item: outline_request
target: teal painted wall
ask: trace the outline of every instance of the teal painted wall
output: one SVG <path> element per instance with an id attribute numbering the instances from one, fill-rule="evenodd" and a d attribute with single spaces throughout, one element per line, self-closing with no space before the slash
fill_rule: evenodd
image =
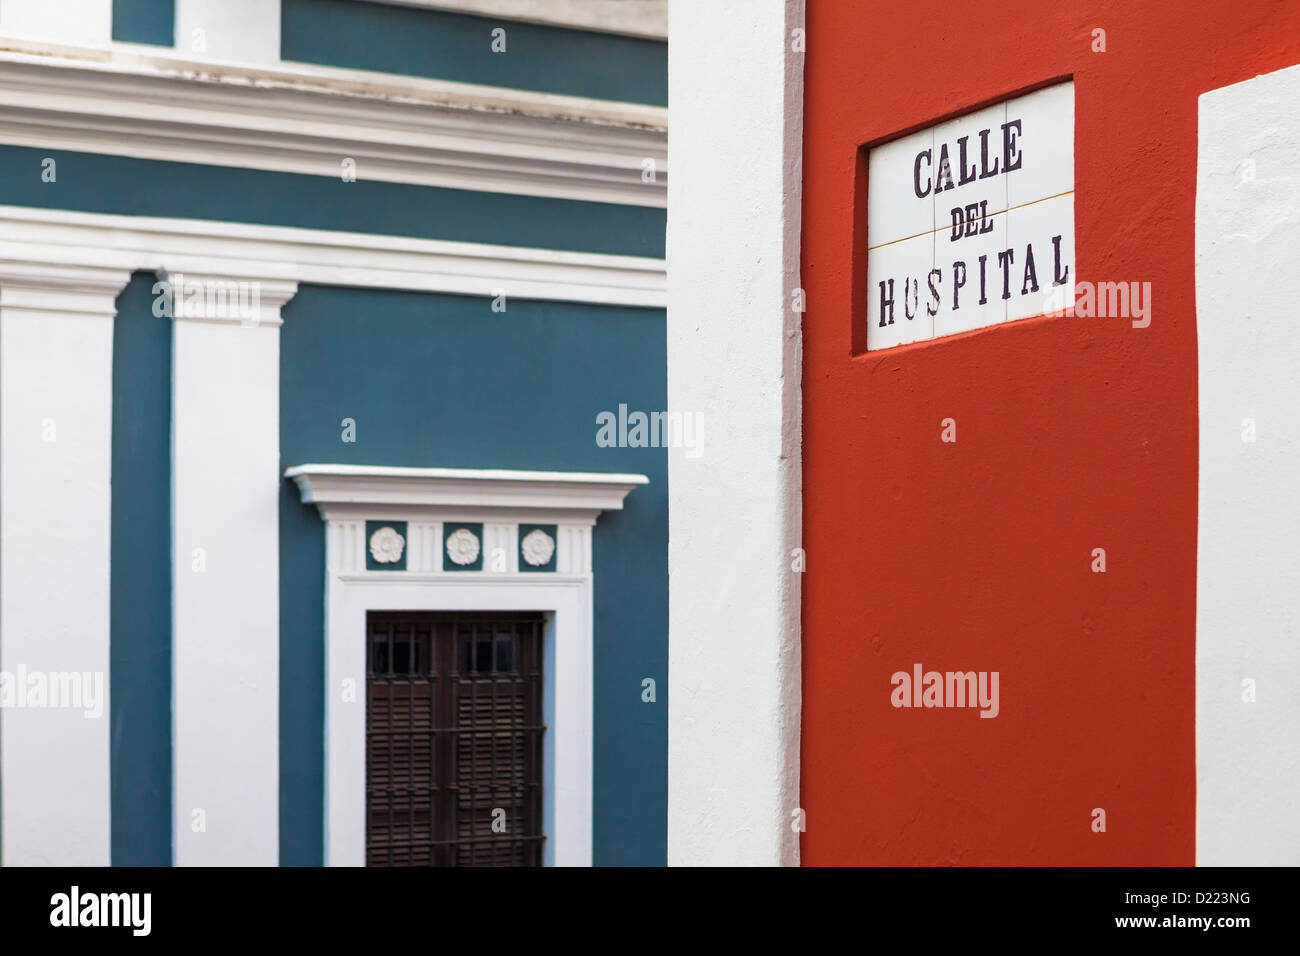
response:
<path id="1" fill-rule="evenodd" d="M 113 377 L 111 499 L 110 694 L 111 860 L 114 865 L 169 866 L 172 858 L 171 623 L 171 514 L 170 503 L 171 321 L 152 316 L 154 274 L 137 272 L 118 299 L 113 335 Z"/>
<path id="2" fill-rule="evenodd" d="M 112 39 L 116 41 L 168 46 L 174 46 L 174 34 L 175 0 L 112 0 Z"/>
<path id="3" fill-rule="evenodd" d="M 603 514 L 594 532 L 595 694 L 594 862 L 598 865 L 662 865 L 666 862 L 667 658 L 667 462 L 663 449 L 601 448 L 596 445 L 596 414 L 625 402 L 631 409 L 662 410 L 666 402 L 666 343 L 663 311 L 511 300 L 505 313 L 493 313 L 488 299 L 306 286 L 285 308 L 281 347 L 281 469 L 308 462 L 644 473 L 651 483 L 629 493 L 624 511 Z M 284 481 L 281 502 L 281 863 L 317 865 L 322 855 L 324 534 L 318 510 L 301 502 L 291 482 Z M 641 702 L 641 679 L 653 676 L 659 689 L 656 703 Z M 342 419 L 356 420 L 356 443 L 342 442 Z"/>
<path id="4" fill-rule="evenodd" d="M 363 181 L 344 183 L 342 179 L 0 145 L 0 204 L 40 206 L 115 214 L 227 220 L 252 223 L 663 258 L 666 212 L 662 209 Z M 56 159 L 56 182 L 41 182 L 43 158 Z"/>
<path id="5" fill-rule="evenodd" d="M 281 55 L 284 60 L 435 78 L 461 82 L 661 106 L 667 106 L 667 47 L 666 42 L 432 10 L 347 0 L 281 0 Z M 492 52 L 493 29 L 505 29 L 505 52 Z"/>

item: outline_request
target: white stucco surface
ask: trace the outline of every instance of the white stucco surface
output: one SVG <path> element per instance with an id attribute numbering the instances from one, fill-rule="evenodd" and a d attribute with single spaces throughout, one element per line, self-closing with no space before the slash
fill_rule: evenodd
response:
<path id="1" fill-rule="evenodd" d="M 112 373 L 114 298 L 130 278 L 125 270 L 48 265 L 16 260 L 0 253 L 0 672 L 9 689 L 0 696 L 0 865 L 107 866 L 110 861 L 110 733 L 109 682 Z M 49 693 L 53 687 L 79 685 L 80 693 Z"/>
<path id="2" fill-rule="evenodd" d="M 112 0 L 3 0 L 0 4 L 0 34 L 56 41 L 61 44 L 104 45 L 111 39 Z"/>
<path id="3" fill-rule="evenodd" d="M 174 861 L 176 865 L 277 865 L 279 855 L 279 564 L 278 560 L 279 454 L 279 324 L 253 326 L 195 318 L 173 321 L 173 687 Z"/>
<path id="4" fill-rule="evenodd" d="M 679 449 L 670 450 L 670 579 L 668 863 L 678 865 L 790 865 L 798 863 L 798 839 L 790 824 L 798 802 L 800 698 L 799 575 L 791 571 L 791 550 L 800 544 L 800 315 L 791 311 L 791 294 L 798 285 L 803 54 L 792 52 L 792 29 L 802 26 L 802 0 L 673 0 L 668 11 L 671 120 L 668 244 L 668 393 L 670 410 L 705 416 L 704 455 L 688 460 Z"/>
<path id="5" fill-rule="evenodd" d="M 177 51 L 195 56 L 239 63 L 277 63 L 280 59 L 281 0 L 175 0 L 174 38 Z"/>
<path id="6" fill-rule="evenodd" d="M 1202 865 L 1295 865 L 1300 863 L 1300 817 L 1294 806 L 1300 790 L 1300 379 L 1300 335 L 1292 283 L 1300 234 L 1300 74 L 1299 65 L 1204 94 L 1199 103 L 1196 246 L 1200 437 L 1197 610 L 1197 862 Z M 1255 702 L 1244 701 L 1244 680 L 1255 681 Z M 1254 420 L 1255 441 L 1245 441 L 1247 419 Z"/>

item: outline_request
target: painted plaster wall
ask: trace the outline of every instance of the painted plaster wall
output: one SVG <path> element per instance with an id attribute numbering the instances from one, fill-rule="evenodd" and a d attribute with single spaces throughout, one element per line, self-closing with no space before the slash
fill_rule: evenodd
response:
<path id="1" fill-rule="evenodd" d="M 791 571 L 791 550 L 799 545 L 799 315 L 789 307 L 798 276 L 801 55 L 790 53 L 791 33 L 801 22 L 802 2 L 732 0 L 707 4 L 676 0 L 670 6 L 670 78 L 673 107 L 672 161 L 689 172 L 670 181 L 668 351 L 670 408 L 703 415 L 707 440 L 699 459 L 670 455 L 670 679 L 674 690 L 670 721 L 668 856 L 671 864 L 789 865 L 799 862 L 792 815 L 798 806 L 799 575 Z"/>
<path id="2" fill-rule="evenodd" d="M 170 47 L 174 45 L 175 0 L 112 0 L 112 39 L 121 42 L 143 43 Z"/>
<path id="3" fill-rule="evenodd" d="M 152 316 L 154 273 L 137 273 L 118 299 L 113 328 L 112 525 L 110 680 L 111 685 L 112 865 L 167 866 L 172 861 L 172 658 L 171 635 L 172 594 L 171 513 L 165 506 L 171 495 L 171 323 Z"/>
<path id="4" fill-rule="evenodd" d="M 1300 335 L 1290 283 L 1300 230 L 1300 65 L 1203 94 L 1199 100 L 1196 232 L 1197 337 L 1199 346 L 1200 488 L 1197 579 L 1197 862 L 1203 866 L 1300 864 L 1300 815 L 1294 811 L 1300 780 L 1300 508 L 1295 492 L 1300 469 L 1300 377 Z"/>
<path id="5" fill-rule="evenodd" d="M 802 859 L 813 864 L 1190 864 L 1196 859 L 1196 734 L 1197 337 L 1194 248 L 1198 94 L 1300 60 L 1300 7 L 1264 2 L 1150 3 L 1009 1 L 995 6 L 825 0 L 809 10 L 806 81 L 803 273 L 809 300 L 805 324 L 804 531 L 809 570 L 804 578 L 802 798 L 809 817 Z M 860 148 L 1067 76 L 1076 84 L 1075 219 L 1078 281 L 1150 281 L 1153 307 L 1149 328 L 1124 319 L 1042 318 L 864 355 L 866 225 Z M 1000 671 L 1000 715 L 990 721 L 967 709 L 894 709 L 889 675 L 920 662 L 928 669 Z M 1092 572 L 1094 548 L 1107 549 L 1107 571 Z M 955 420 L 957 442 L 941 442 L 941 422 Z M 1092 832 L 1093 809 L 1106 810 L 1107 832 Z M 1093 52 L 1095 29 L 1105 30 L 1106 52 Z"/>
<path id="6" fill-rule="evenodd" d="M 0 204 L 53 207 L 114 214 L 205 219 L 509 245 L 655 257 L 663 257 L 665 213 L 662 209 L 359 180 L 345 185 L 340 178 L 138 159 L 90 153 L 0 145 Z M 59 175 L 55 183 L 40 182 L 43 158 L 55 158 Z"/>

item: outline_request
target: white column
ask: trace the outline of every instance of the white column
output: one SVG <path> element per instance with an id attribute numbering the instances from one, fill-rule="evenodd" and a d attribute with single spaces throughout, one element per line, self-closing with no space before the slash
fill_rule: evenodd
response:
<path id="1" fill-rule="evenodd" d="M 280 60 L 281 14 L 281 0 L 175 0 L 175 48 L 179 54 L 234 62 L 265 64 L 276 63 Z"/>
<path id="2" fill-rule="evenodd" d="M 131 277 L 125 270 L 33 264 L 0 259 L 0 683 L 0 744 L 0 827 L 3 865 L 105 866 L 110 862 L 110 723 L 108 699 L 110 600 L 112 353 L 115 298 Z"/>
<path id="3" fill-rule="evenodd" d="M 669 70 L 672 122 L 668 241 L 668 400 L 672 412 L 703 413 L 706 439 L 702 456 L 692 460 L 670 449 L 669 571 L 670 575 L 668 858 L 670 864 L 796 865 L 798 838 L 789 825 L 798 803 L 800 700 L 799 578 L 791 569 L 791 550 L 799 546 L 801 521 L 800 316 L 791 311 L 791 296 L 799 281 L 803 55 L 792 51 L 793 30 L 802 26 L 803 0 L 671 0 Z"/>
<path id="4" fill-rule="evenodd" d="M 36 39 L 67 45 L 107 45 L 111 38 L 112 0 L 3 0 L 0 4 L 0 34 Z"/>
<path id="5" fill-rule="evenodd" d="M 175 863 L 179 865 L 275 865 L 278 861 L 278 686 L 279 682 L 278 555 L 279 438 L 278 427 L 280 307 L 296 292 L 296 283 L 185 274 L 169 276 L 173 298 L 173 672 Z"/>
<path id="6" fill-rule="evenodd" d="M 1295 310 L 1294 261 L 1300 238 L 1300 70 L 1299 65 L 1204 94 L 1200 97 L 1196 229 L 1196 273 L 1199 386 L 1199 490 L 1196 681 L 1197 795 L 1197 862 L 1201 865 L 1300 865 L 1300 816 L 1294 807 L 1300 788 L 1300 490 L 1300 333 Z"/>

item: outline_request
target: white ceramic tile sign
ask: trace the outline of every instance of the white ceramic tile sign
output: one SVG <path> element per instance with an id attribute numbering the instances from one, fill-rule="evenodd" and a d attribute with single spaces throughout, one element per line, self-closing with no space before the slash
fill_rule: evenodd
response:
<path id="1" fill-rule="evenodd" d="M 868 255 L 867 350 L 879 350 L 1060 310 L 1074 302 L 1074 83 L 1066 82 L 1000 103 L 872 149 L 868 158 Z"/>

